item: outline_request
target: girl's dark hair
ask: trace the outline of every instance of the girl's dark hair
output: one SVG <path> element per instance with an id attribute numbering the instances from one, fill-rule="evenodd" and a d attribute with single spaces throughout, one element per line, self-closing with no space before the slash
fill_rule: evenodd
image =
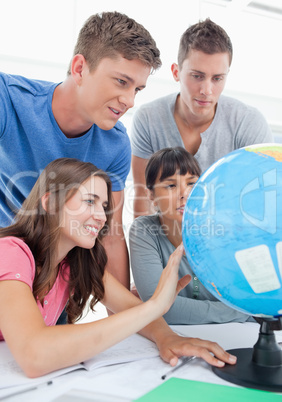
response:
<path id="1" fill-rule="evenodd" d="M 153 190 L 155 184 L 158 176 L 160 175 L 159 181 L 162 181 L 168 177 L 173 176 L 178 169 L 181 176 L 189 172 L 191 175 L 199 177 L 201 175 L 201 171 L 197 161 L 196 160 L 193 155 L 181 147 L 176 147 L 174 148 L 165 148 L 154 153 L 149 160 L 145 170 L 146 185 L 149 190 Z"/>
<path id="2" fill-rule="evenodd" d="M 107 222 L 100 232 L 92 249 L 84 249 L 77 246 L 70 251 L 66 258 L 70 268 L 70 276 L 68 280 L 69 286 L 69 301 L 66 309 L 68 316 L 68 322 L 72 323 L 81 317 L 85 306 L 91 295 L 90 308 L 93 310 L 96 303 L 104 297 L 103 275 L 107 259 L 106 253 L 101 241 L 108 231 L 113 211 L 113 203 L 110 179 L 106 173 L 90 163 L 70 158 L 60 158 L 48 164 L 39 177 L 29 195 L 18 212 L 12 225 L 6 228 L 0 229 L 0 237 L 15 236 L 23 239 L 30 249 L 34 257 L 36 269 L 33 285 L 33 292 L 34 298 L 43 304 L 44 298 L 51 289 L 58 275 L 64 275 L 64 269 L 61 263 L 54 272 L 56 250 L 60 236 L 61 213 L 65 204 L 76 192 L 81 185 L 92 176 L 99 177 L 106 181 L 108 196 L 108 205 L 106 210 Z M 42 205 L 41 198 L 48 193 L 48 201 L 46 211 Z"/>

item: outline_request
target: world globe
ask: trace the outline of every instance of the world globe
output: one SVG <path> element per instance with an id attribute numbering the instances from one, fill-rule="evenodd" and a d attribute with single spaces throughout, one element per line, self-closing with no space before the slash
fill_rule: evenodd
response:
<path id="1" fill-rule="evenodd" d="M 227 305 L 250 315 L 261 317 L 277 317 L 282 315 L 282 144 L 261 144 L 242 148 L 230 153 L 219 160 L 203 173 L 193 188 L 187 201 L 184 212 L 182 226 L 182 232 L 183 242 L 187 258 L 194 272 L 202 283 L 214 296 Z"/>

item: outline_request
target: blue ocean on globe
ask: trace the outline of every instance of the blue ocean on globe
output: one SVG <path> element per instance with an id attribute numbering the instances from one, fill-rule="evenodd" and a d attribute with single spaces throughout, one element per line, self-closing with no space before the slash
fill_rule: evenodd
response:
<path id="1" fill-rule="evenodd" d="M 274 317 L 282 315 L 282 144 L 259 144 L 234 151 L 219 160 L 203 173 L 193 188 L 187 201 L 183 217 L 182 228 L 183 242 L 187 258 L 194 272 L 205 287 L 222 302 L 240 311 L 255 316 L 265 316 Z"/>

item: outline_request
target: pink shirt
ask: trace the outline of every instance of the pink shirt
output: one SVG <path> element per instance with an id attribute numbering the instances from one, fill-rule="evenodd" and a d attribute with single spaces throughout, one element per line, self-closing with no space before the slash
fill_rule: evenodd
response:
<path id="1" fill-rule="evenodd" d="M 6 237 L 4 238 L 0 238 L 0 280 L 17 280 L 26 283 L 30 288 L 32 292 L 33 281 L 35 276 L 35 261 L 30 249 L 23 240 L 15 237 Z M 51 290 L 44 298 L 43 307 L 38 300 L 37 304 L 47 326 L 55 325 L 67 302 L 69 297 L 68 290 L 69 266 L 64 260 L 61 264 L 60 274 L 58 276 Z M 0 330 L 0 341 L 4 339 Z"/>

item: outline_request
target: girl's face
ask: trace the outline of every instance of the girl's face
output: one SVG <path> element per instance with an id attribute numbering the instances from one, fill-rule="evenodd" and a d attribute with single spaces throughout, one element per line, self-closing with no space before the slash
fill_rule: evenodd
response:
<path id="1" fill-rule="evenodd" d="M 100 231 L 103 227 L 107 219 L 106 218 L 105 210 L 108 204 L 107 183 L 100 177 L 96 176 L 92 176 L 81 185 L 76 192 L 65 204 L 63 210 L 63 216 L 61 226 L 60 248 L 64 250 L 66 255 L 73 247 L 77 246 L 89 249 L 93 247 Z"/>
<path id="2" fill-rule="evenodd" d="M 189 194 L 198 177 L 187 173 L 184 175 L 180 175 L 179 170 L 173 175 L 168 177 L 161 181 L 159 180 L 161 173 L 158 177 L 154 186 L 154 190 L 151 193 L 151 198 L 155 206 L 161 214 L 162 223 L 169 225 L 176 221 L 181 224 L 185 205 Z"/>

